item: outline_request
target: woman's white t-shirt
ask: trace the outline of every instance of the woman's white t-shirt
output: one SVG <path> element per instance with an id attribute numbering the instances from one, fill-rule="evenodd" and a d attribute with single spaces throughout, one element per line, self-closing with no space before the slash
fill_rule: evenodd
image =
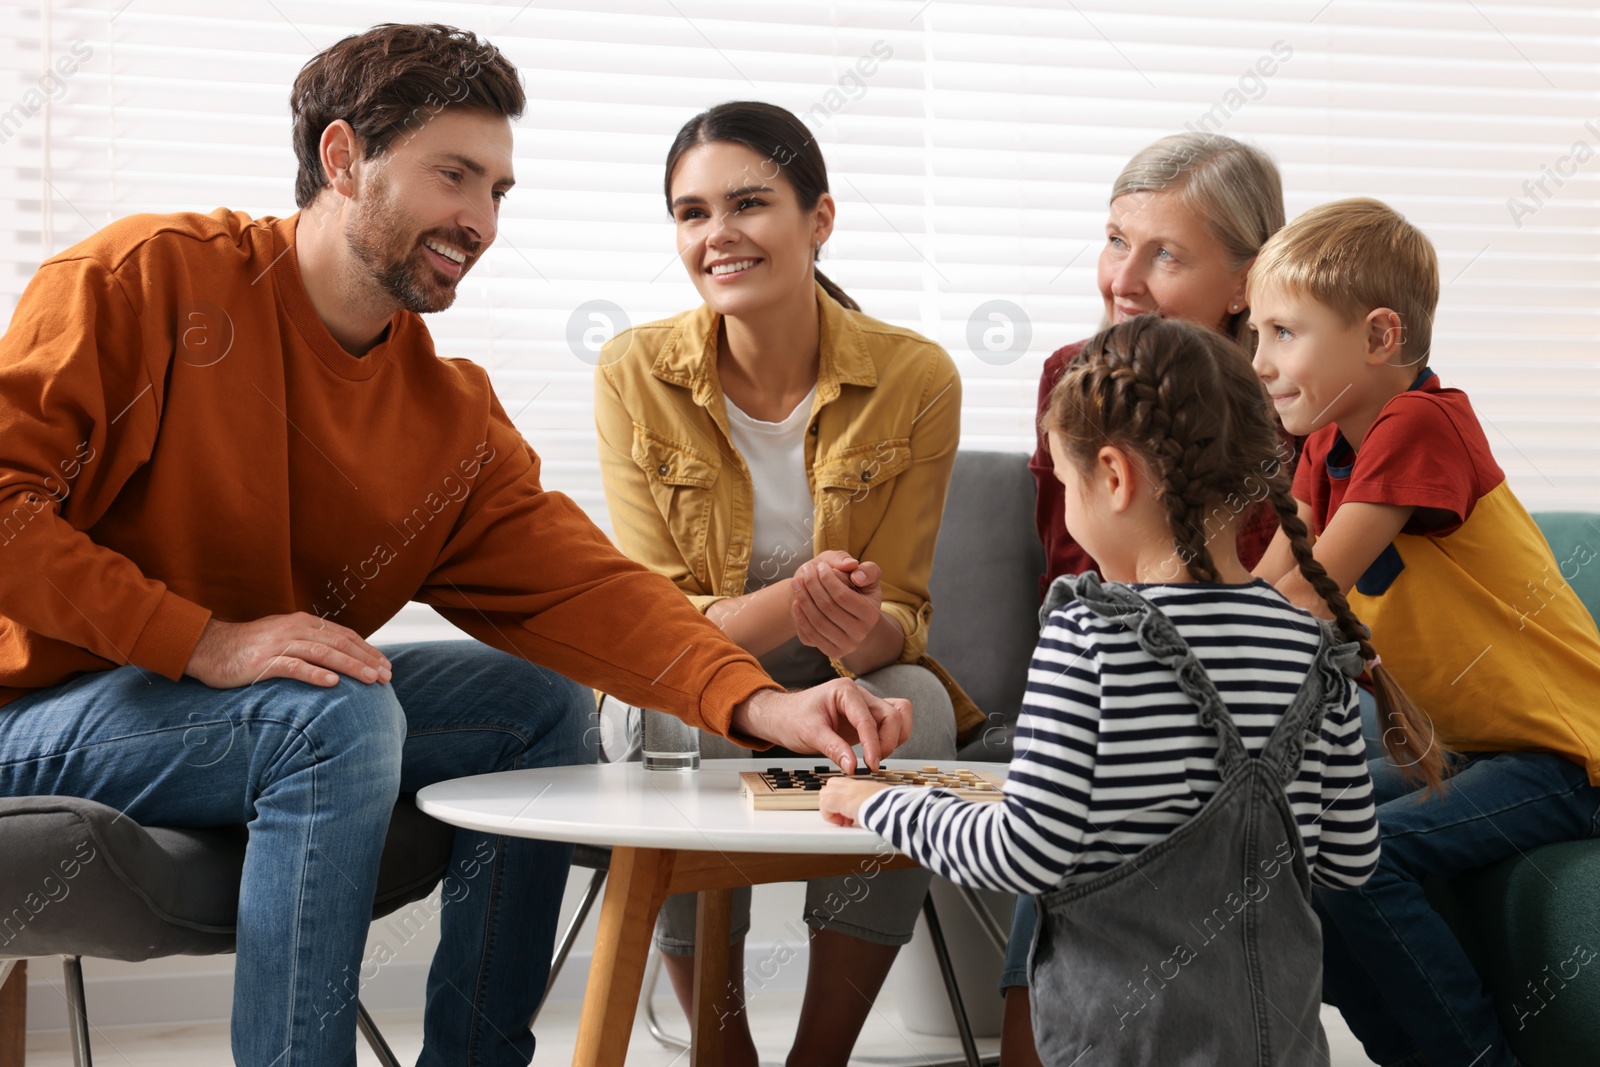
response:
<path id="1" fill-rule="evenodd" d="M 749 469 L 754 491 L 752 544 L 745 591 L 749 593 L 793 575 L 800 564 L 812 558 L 814 507 L 805 469 L 804 444 L 816 391 L 815 386 L 781 422 L 767 422 L 750 417 L 730 400 L 726 403 L 731 439 Z"/>
<path id="2" fill-rule="evenodd" d="M 767 422 L 750 417 L 730 400 L 726 402 L 730 436 L 750 472 L 754 492 L 751 555 L 744 591 L 748 594 L 794 575 L 799 566 L 813 557 L 814 506 L 805 468 L 804 445 L 816 392 L 815 386 L 780 422 Z M 764 668 L 780 683 L 791 686 L 809 685 L 834 676 L 826 657 L 820 651 L 794 638 L 759 658 Z"/>

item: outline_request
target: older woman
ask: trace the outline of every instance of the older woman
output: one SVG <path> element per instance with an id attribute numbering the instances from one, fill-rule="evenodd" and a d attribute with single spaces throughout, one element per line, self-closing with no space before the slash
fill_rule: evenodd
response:
<path id="1" fill-rule="evenodd" d="M 1225 136 L 1189 132 L 1162 138 L 1134 155 L 1113 184 L 1104 245 L 1098 260 L 1097 281 L 1104 305 L 1101 328 L 1139 314 L 1151 313 L 1198 322 L 1234 338 L 1249 352 L 1254 348 L 1245 300 L 1245 278 L 1259 248 L 1285 221 L 1280 177 L 1266 153 Z M 1029 464 L 1038 484 L 1036 523 L 1048 557 L 1040 594 L 1056 576 L 1098 569 L 1067 532 L 1063 517 L 1063 497 L 1043 435 Z M 1241 561 L 1253 568 L 1277 528 L 1270 507 L 1258 507 L 1238 538 Z M 1063 346 L 1046 361 L 1039 385 L 1038 412 L 1042 418 L 1052 389 L 1082 346 L 1082 341 Z"/>
<path id="2" fill-rule="evenodd" d="M 1105 242 L 1098 260 L 1097 281 L 1104 305 L 1101 327 L 1149 313 L 1195 321 L 1236 339 L 1248 352 L 1254 349 L 1245 299 L 1245 278 L 1258 250 L 1285 222 L 1280 175 L 1271 159 L 1262 151 L 1225 136 L 1199 133 L 1166 136 L 1134 154 L 1115 181 L 1110 196 Z M 1001 986 L 1006 1000 L 1001 1061 L 1010 1067 L 1039 1062 L 1033 1041 L 1028 994 L 1027 958 L 1036 923 L 1032 899 L 1018 898 Z M 1036 522 L 1048 556 L 1040 594 L 1057 576 L 1099 569 L 1066 530 L 1061 483 L 1056 480 L 1049 448 L 1041 432 L 1030 466 L 1038 482 Z M 1278 526 L 1269 504 L 1261 500 L 1240 527 L 1237 549 L 1247 569 L 1260 559 Z M 1060 348 L 1045 363 L 1038 394 L 1039 416 L 1043 416 L 1053 387 L 1084 344 L 1080 341 Z"/>

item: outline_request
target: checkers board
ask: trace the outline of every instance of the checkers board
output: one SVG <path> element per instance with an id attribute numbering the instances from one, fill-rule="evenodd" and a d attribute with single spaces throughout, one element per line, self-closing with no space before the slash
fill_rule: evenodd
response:
<path id="1" fill-rule="evenodd" d="M 740 772 L 741 792 L 754 810 L 819 810 L 819 793 L 826 781 L 843 773 L 831 765 L 818 765 L 808 769 L 770 767 L 763 771 Z M 854 777 L 886 784 L 946 789 L 969 801 L 998 801 L 1003 799 L 1002 780 L 990 773 L 967 770 L 942 770 L 936 765 L 892 767 L 881 763 L 879 771 L 871 772 L 864 766 L 858 767 Z"/>

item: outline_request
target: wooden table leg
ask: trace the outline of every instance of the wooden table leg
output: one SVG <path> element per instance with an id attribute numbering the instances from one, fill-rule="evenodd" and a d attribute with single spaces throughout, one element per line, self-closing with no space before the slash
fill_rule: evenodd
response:
<path id="1" fill-rule="evenodd" d="M 25 1056 L 27 961 L 18 961 L 6 981 L 0 987 L 0 1067 L 23 1067 Z"/>
<path id="2" fill-rule="evenodd" d="M 665 899 L 676 853 L 672 850 L 615 847 L 612 856 L 574 1054 L 573 1067 L 623 1067 L 639 999 L 646 964 L 657 915 Z"/>
<path id="3" fill-rule="evenodd" d="M 579 1027 L 573 1067 L 623 1067 L 657 916 L 669 892 L 701 893 L 697 911 L 697 944 L 722 946 L 722 951 L 697 951 L 694 1066 L 721 1067 L 728 977 L 726 948 L 731 920 L 731 888 L 865 870 L 869 862 L 876 870 L 915 866 L 903 855 L 880 859 L 851 855 L 794 855 L 619 847 L 614 847 Z"/>
<path id="4" fill-rule="evenodd" d="M 696 966 L 694 980 L 694 1021 L 692 1033 L 691 1067 L 722 1067 L 729 984 L 727 947 L 730 933 L 732 891 L 728 889 L 703 890 L 698 894 L 696 932 Z"/>

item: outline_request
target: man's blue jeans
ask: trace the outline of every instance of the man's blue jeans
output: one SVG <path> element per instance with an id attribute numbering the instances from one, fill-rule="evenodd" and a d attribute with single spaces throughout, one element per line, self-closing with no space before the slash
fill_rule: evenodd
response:
<path id="1" fill-rule="evenodd" d="M 131 666 L 92 674 L 0 707 L 0 796 L 71 795 L 106 803 L 144 825 L 178 827 L 248 826 L 249 834 L 238 916 L 232 1050 L 241 1067 L 326 1067 L 355 1064 L 355 998 L 386 830 L 397 795 L 438 781 L 491 771 L 592 762 L 592 692 L 558 675 L 471 640 L 386 647 L 394 672 L 390 685 L 344 680 L 326 689 L 295 681 L 268 680 L 234 690 L 213 690 L 189 678 L 175 683 Z M 422 1067 L 526 1065 L 535 1045 L 527 1023 L 544 989 L 572 846 L 480 834 L 457 831 L 440 920 L 441 941 L 429 972 Z"/>
<path id="2" fill-rule="evenodd" d="M 1324 1000 L 1337 1006 L 1369 1056 L 1377 1065 L 1432 1064 L 1454 1067 L 1508 1067 L 1516 1062 L 1489 996 L 1459 942 L 1441 916 L 1430 907 L 1421 884 L 1425 877 L 1447 878 L 1550 843 L 1592 837 L 1600 830 L 1600 790 L 1588 784 L 1585 769 L 1557 755 L 1529 752 L 1474 753 L 1461 756 L 1443 794 L 1423 799 L 1384 758 L 1375 736 L 1367 741 L 1381 836 L 1380 865 L 1366 884 L 1354 890 L 1315 889 L 1313 898 L 1324 932 Z"/>

